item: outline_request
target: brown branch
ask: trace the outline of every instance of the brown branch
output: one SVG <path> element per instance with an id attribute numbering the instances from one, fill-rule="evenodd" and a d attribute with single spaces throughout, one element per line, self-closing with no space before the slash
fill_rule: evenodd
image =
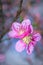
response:
<path id="1" fill-rule="evenodd" d="M 19 8 L 15 17 L 11 24 L 18 19 L 19 16 L 22 11 L 22 6 L 23 0 L 20 0 L 20 3 Z M 2 33 L 0 39 L 0 43 L 1 41 L 1 40 L 5 34 L 9 31 L 9 29 L 5 30 L 5 28 Z M 11 25 L 10 26 L 11 28 Z"/>
<path id="2" fill-rule="evenodd" d="M 17 12 L 17 15 L 15 16 L 14 21 L 16 21 L 17 20 L 19 16 L 22 11 L 22 6 L 23 0 L 20 0 L 20 3 L 19 8 Z"/>

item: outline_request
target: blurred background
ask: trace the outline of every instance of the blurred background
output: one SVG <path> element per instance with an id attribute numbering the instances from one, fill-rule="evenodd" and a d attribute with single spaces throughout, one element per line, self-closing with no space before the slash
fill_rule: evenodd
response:
<path id="1" fill-rule="evenodd" d="M 0 65 L 43 65 L 43 0 L 0 0 Z M 21 52 L 23 53 L 18 53 L 15 49 L 15 47 L 14 49 L 16 42 L 20 39 L 14 39 L 16 38 L 12 39 L 9 39 L 8 35 L 7 34 L 9 31 L 12 23 L 16 21 L 18 22 L 22 22 L 23 18 L 24 20 L 25 18 L 29 18 L 30 19 L 33 26 L 34 30 L 40 33 L 42 38 L 41 39 L 36 45 L 32 54 L 30 55 L 27 54 L 26 51 Z"/>

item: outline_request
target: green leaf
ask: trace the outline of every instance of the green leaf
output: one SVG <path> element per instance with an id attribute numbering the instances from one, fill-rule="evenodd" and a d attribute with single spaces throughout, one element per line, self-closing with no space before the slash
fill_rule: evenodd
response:
<path id="1" fill-rule="evenodd" d="M 20 22 L 24 21 L 23 20 L 23 17 L 21 15 L 20 17 Z"/>
<path id="2" fill-rule="evenodd" d="M 32 23 L 33 27 L 38 27 L 38 24 L 34 23 L 33 24 Z"/>

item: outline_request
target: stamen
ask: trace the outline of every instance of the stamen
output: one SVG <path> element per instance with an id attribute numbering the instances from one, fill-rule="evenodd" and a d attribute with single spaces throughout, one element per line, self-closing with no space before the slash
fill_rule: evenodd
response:
<path id="1" fill-rule="evenodd" d="M 27 36 L 23 38 L 23 41 L 27 44 L 29 44 L 30 40 L 31 41 L 30 37 L 31 39 L 31 36 Z"/>

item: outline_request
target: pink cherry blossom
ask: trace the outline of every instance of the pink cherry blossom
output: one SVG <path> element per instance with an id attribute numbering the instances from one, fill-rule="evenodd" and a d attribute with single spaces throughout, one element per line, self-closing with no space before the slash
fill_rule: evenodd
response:
<path id="1" fill-rule="evenodd" d="M 31 24 L 31 21 L 28 19 L 26 19 L 21 22 L 23 23 L 19 23 L 15 22 L 12 24 L 11 31 L 8 33 L 9 37 L 14 38 L 22 38 L 28 35 L 31 35 L 29 34 L 33 32 L 33 28 Z"/>
<path id="2" fill-rule="evenodd" d="M 41 35 L 38 33 L 33 34 L 34 32 L 33 33 L 33 28 L 31 24 L 31 21 L 28 19 L 26 19 L 21 22 L 23 23 L 19 23 L 15 22 L 12 24 L 11 31 L 8 33 L 9 37 L 14 38 L 19 38 L 20 40 L 16 43 L 15 48 L 18 52 L 22 52 L 25 48 L 27 52 L 29 54 L 31 54 L 33 50 L 35 45 L 37 44 L 35 43 L 41 39 Z"/>
<path id="3" fill-rule="evenodd" d="M 28 35 L 27 37 L 24 37 L 24 40 L 23 39 L 18 41 L 15 46 L 15 48 L 18 52 L 22 52 L 25 48 L 28 54 L 31 54 L 33 51 L 37 41 L 39 41 L 41 39 L 41 37 L 39 33 L 37 33 L 29 37 Z M 28 37 L 28 39 L 27 38 Z M 27 41 L 27 40 L 29 40 Z"/>

